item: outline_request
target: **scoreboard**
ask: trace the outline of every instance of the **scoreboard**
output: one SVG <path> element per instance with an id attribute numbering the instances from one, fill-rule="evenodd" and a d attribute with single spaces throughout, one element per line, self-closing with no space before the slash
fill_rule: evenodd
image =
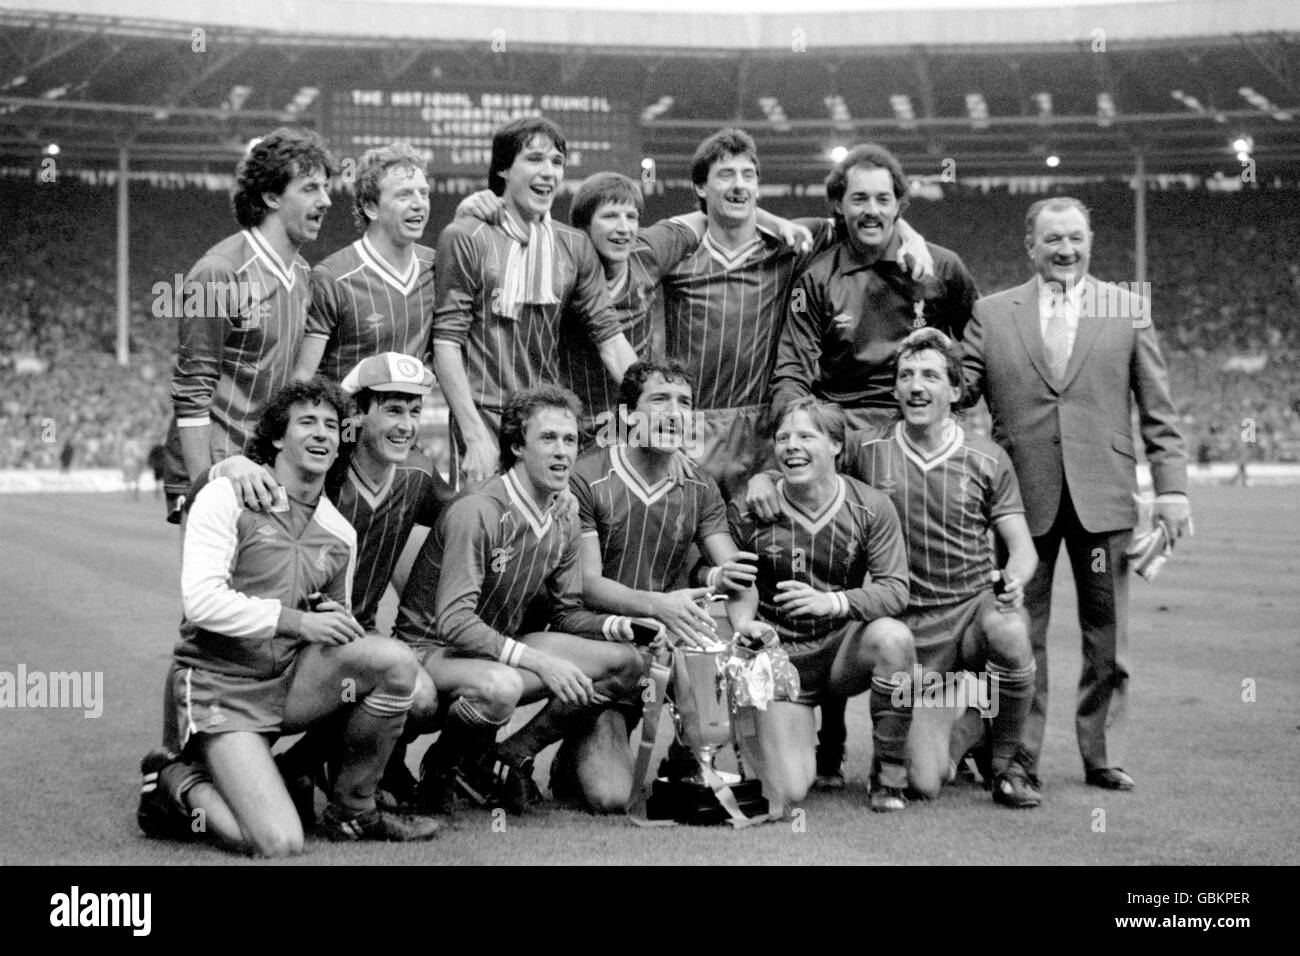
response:
<path id="1" fill-rule="evenodd" d="M 515 118 L 542 115 L 555 122 L 564 134 L 568 149 L 568 176 L 576 180 L 600 171 L 616 171 L 635 178 L 640 172 L 641 149 L 639 120 L 629 103 L 603 94 L 528 92 L 485 92 L 397 89 L 332 90 L 324 101 L 323 131 L 336 155 L 357 159 L 365 150 L 401 139 L 411 144 L 426 160 L 437 191 L 468 192 L 485 184 L 494 129 Z"/>

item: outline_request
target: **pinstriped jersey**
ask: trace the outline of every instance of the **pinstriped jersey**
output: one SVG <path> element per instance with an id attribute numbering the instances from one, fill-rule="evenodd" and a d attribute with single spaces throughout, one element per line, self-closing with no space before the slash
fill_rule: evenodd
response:
<path id="1" fill-rule="evenodd" d="M 180 320 L 179 343 L 173 370 L 171 394 L 178 427 L 211 424 L 211 458 L 216 461 L 245 452 L 266 401 L 289 381 L 303 335 L 309 295 L 309 271 L 306 261 L 298 254 L 286 265 L 255 227 L 230 236 L 207 251 L 186 276 L 185 313 Z"/>
<path id="2" fill-rule="evenodd" d="M 357 468 L 355 457 L 335 497 L 338 510 L 358 533 L 357 571 L 352 592 L 354 616 L 364 628 L 374 628 L 377 610 L 397 562 L 415 524 L 434 527 L 441 511 L 455 494 L 424 455 L 412 451 L 406 462 L 392 466 L 380 483 L 374 484 Z"/>
<path id="3" fill-rule="evenodd" d="M 603 576 L 636 590 L 663 591 L 680 570 L 693 541 L 706 554 L 704 542 L 710 535 L 729 532 L 725 507 L 716 483 L 706 476 L 689 477 L 680 485 L 666 477 L 654 485 L 648 483 L 628 460 L 623 446 L 618 445 L 590 450 L 579 459 L 570 483 L 578 505 L 582 536 L 597 535 L 601 547 Z"/>
<path id="4" fill-rule="evenodd" d="M 309 596 L 316 591 L 349 608 L 355 562 L 356 533 L 322 493 L 314 505 L 290 499 L 288 512 L 258 513 L 242 508 L 229 478 L 216 478 L 198 493 L 191 507 L 185 535 L 182 568 L 182 591 L 185 613 L 174 657 L 179 664 L 226 675 L 266 679 L 282 673 L 305 643 L 296 631 Z"/>
<path id="5" fill-rule="evenodd" d="M 524 304 L 519 319 L 498 313 L 504 293 L 502 285 L 507 258 L 514 242 L 501 228 L 473 219 L 452 221 L 441 234 L 437 253 L 436 300 L 433 322 L 433 342 L 450 342 L 462 348 L 472 398 L 477 408 L 490 413 L 488 424 L 499 418 L 508 396 L 515 391 L 548 382 L 558 382 L 561 315 L 567 306 L 580 318 L 587 340 L 598 345 L 620 333 L 619 320 L 611 305 L 602 270 L 591 242 L 584 232 L 553 222 L 554 245 L 552 287 L 559 302 L 552 305 Z M 577 344 L 566 340 L 566 349 Z"/>
<path id="6" fill-rule="evenodd" d="M 699 237 L 692 228 L 679 221 L 667 220 L 640 230 L 621 283 L 608 289 L 621 329 L 639 358 L 648 360 L 652 352 L 652 305 L 662 277 L 698 245 Z M 604 411 L 613 410 L 617 404 L 620 384 L 609 375 L 598 352 L 586 334 L 580 317 L 570 309 L 564 313 L 561 336 L 564 345 L 559 354 L 560 382 L 575 392 L 582 401 L 587 414 L 593 418 Z"/>
<path id="7" fill-rule="evenodd" d="M 412 245 L 412 261 L 405 272 L 398 272 L 377 251 L 366 236 L 322 260 L 311 271 L 311 298 L 305 335 L 328 339 L 318 372 L 337 383 L 364 358 L 387 351 L 395 351 L 428 361 L 434 299 L 434 250 L 424 245 Z"/>
<path id="8" fill-rule="evenodd" d="M 886 495 L 854 479 L 836 475 L 836 493 L 814 514 L 787 496 L 784 479 L 776 483 L 781 510 L 774 522 L 764 523 L 736 498 L 727 506 L 733 537 L 739 549 L 758 554 L 759 617 L 774 626 L 784 642 L 800 642 L 821 638 L 843 624 L 844 618 L 867 621 L 900 613 L 908 601 L 907 555 L 896 511 Z M 779 581 L 800 580 L 820 591 L 842 593 L 841 606 L 847 613 L 837 618 L 802 619 L 785 616 L 774 601 Z"/>
<path id="9" fill-rule="evenodd" d="M 484 482 L 452 503 L 426 540 L 414 564 L 400 602 L 394 635 L 415 645 L 435 643 L 452 646 L 464 654 L 517 664 L 516 641 L 530 604 L 544 599 L 549 622 L 556 631 L 603 639 L 613 618 L 583 608 L 578 519 L 556 515 L 554 506 L 542 512 L 512 470 Z"/>
<path id="10" fill-rule="evenodd" d="M 738 251 L 724 250 L 707 234 L 696 250 L 667 274 L 662 282 L 667 356 L 684 364 L 695 380 L 696 406 L 702 409 L 727 408 L 766 404 L 769 384 L 792 284 L 797 274 L 831 243 L 834 228 L 830 220 L 799 220 L 810 228 L 815 239 L 811 251 L 799 254 L 783 246 L 778 238 L 760 231 L 753 242 Z"/>
<path id="11" fill-rule="evenodd" d="M 927 454 L 909 440 L 901 422 L 882 435 L 853 431 L 846 442 L 846 471 L 890 497 L 900 516 L 909 556 L 912 607 L 930 607 L 954 604 L 989 588 L 994 556 L 989 534 L 997 518 L 1024 512 L 1015 472 L 1005 451 L 991 440 L 966 436 L 963 429 L 954 423 L 949 438 L 936 452 Z"/>

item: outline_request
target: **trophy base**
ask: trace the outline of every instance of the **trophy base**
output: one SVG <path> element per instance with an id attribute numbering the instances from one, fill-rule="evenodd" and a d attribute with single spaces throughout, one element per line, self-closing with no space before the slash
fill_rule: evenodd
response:
<path id="1" fill-rule="evenodd" d="M 646 806 L 646 818 L 654 820 L 672 820 L 678 823 L 692 825 L 714 825 L 726 823 L 730 817 L 711 789 L 706 783 L 660 777 L 654 781 Z M 736 774 L 718 773 L 729 786 L 742 812 L 748 817 L 763 815 L 769 811 L 768 802 L 762 797 L 760 781 L 755 779 L 741 781 Z"/>

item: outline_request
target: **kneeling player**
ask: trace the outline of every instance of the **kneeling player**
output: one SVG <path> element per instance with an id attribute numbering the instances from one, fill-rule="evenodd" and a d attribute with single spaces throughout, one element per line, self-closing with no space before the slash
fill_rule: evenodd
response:
<path id="1" fill-rule="evenodd" d="M 975 712 L 964 707 L 976 677 L 963 671 L 982 671 L 980 679 L 997 694 L 981 700 L 994 715 L 991 721 L 993 796 L 999 804 L 1031 808 L 1042 802 L 1030 775 L 1016 758 L 1022 725 L 1033 695 L 1034 667 L 1023 604 L 1023 585 L 1033 573 L 1037 558 L 1024 516 L 1016 477 L 1006 453 L 992 441 L 966 435 L 949 415 L 960 394 L 961 354 L 941 330 L 926 328 L 910 333 L 895 352 L 895 392 L 904 420 L 881 431 L 851 433 L 843 470 L 889 495 L 901 519 L 911 574 L 911 601 L 902 619 L 912 631 L 922 679 L 913 683 L 913 718 L 908 747 L 909 779 L 915 792 L 934 797 L 983 728 Z M 775 514 L 779 503 L 769 477 L 759 475 L 751 482 L 749 502 L 759 515 Z M 992 582 L 995 561 L 989 530 L 994 528 L 1009 556 L 996 594 Z M 921 689 L 944 687 L 943 695 Z"/>
<path id="2" fill-rule="evenodd" d="M 1032 701 L 1035 674 L 1022 589 L 1038 564 L 1014 471 L 1006 452 L 990 440 L 968 436 L 949 414 L 961 394 L 961 352 L 942 331 L 926 328 L 908 335 L 897 350 L 895 388 L 903 419 L 882 436 L 858 441 L 845 470 L 891 495 L 900 516 L 912 575 L 911 601 L 903 620 L 912 631 L 924 685 L 956 689 L 972 679 L 961 671 L 976 672 L 994 694 L 982 702 L 993 712 L 990 728 L 993 800 L 1008 807 L 1030 808 L 1042 802 L 1031 775 L 1017 758 L 1022 726 Z M 911 786 L 925 796 L 935 796 L 972 741 L 968 739 L 971 723 L 979 734 L 979 723 L 964 703 L 970 694 L 944 694 L 944 706 L 923 706 L 914 681 L 913 723 L 908 745 Z M 992 582 L 996 562 L 989 531 L 995 530 L 1008 557 L 996 592 Z"/>
<path id="3" fill-rule="evenodd" d="M 774 452 L 782 475 L 775 488 L 780 511 L 766 524 L 737 499 L 728 506 L 733 536 L 739 547 L 758 555 L 757 586 L 729 607 L 738 633 L 759 638 L 770 623 L 801 677 L 801 697 L 795 702 L 776 701 L 757 713 L 757 753 L 746 752 L 746 759 L 757 762 L 769 802 L 775 807 L 802 801 L 814 779 L 814 708 L 824 695 L 852 696 L 869 689 L 875 758 L 870 805 L 877 812 L 905 808 L 906 746 L 911 714 L 905 686 L 915 658 L 908 629 L 890 616 L 904 609 L 909 595 L 906 553 L 895 508 L 881 492 L 836 473 L 835 460 L 845 441 L 845 417 L 839 407 L 804 397 L 789 404 L 777 426 Z"/>
<path id="4" fill-rule="evenodd" d="M 402 596 L 395 632 L 416 648 L 440 700 L 450 703 L 441 735 L 424 755 L 418 798 L 423 809 L 449 813 L 458 794 L 480 804 L 495 803 L 520 813 L 540 796 L 532 779 L 533 757 L 549 744 L 589 726 L 604 707 L 636 696 L 643 667 L 641 656 L 631 645 L 630 618 L 592 613 L 580 603 L 582 588 L 578 519 L 556 507 L 556 497 L 567 488 L 577 451 L 579 405 L 573 394 L 554 385 L 513 393 L 503 413 L 499 444 L 503 473 L 475 487 L 451 505 L 420 551 Z M 549 702 L 525 727 L 494 747 L 496 730 L 509 720 L 516 706 L 543 699 Z M 530 604 L 541 610 L 552 630 L 528 629 Z M 430 701 L 418 692 L 415 719 L 427 720 Z"/>
<path id="5" fill-rule="evenodd" d="M 351 614 L 351 585 L 355 562 L 355 532 L 322 493 L 327 473 L 336 460 L 345 401 L 336 387 L 319 379 L 282 388 L 262 414 L 254 440 L 254 457 L 269 465 L 287 497 L 279 508 L 261 515 L 242 508 L 230 479 L 218 478 L 205 486 L 192 505 L 183 547 L 182 588 L 185 613 L 171 677 L 177 703 L 181 755 L 158 750 L 144 758 L 145 786 L 139 812 L 140 825 L 150 836 L 189 836 L 191 815 L 218 841 L 267 857 L 300 852 L 304 836 L 298 814 L 270 752 L 275 735 L 302 731 L 340 710 L 347 710 L 342 758 L 322 828 L 334 840 L 417 840 L 436 835 L 436 822 L 388 815 L 375 806 L 375 788 L 411 705 L 418 668 L 408 649 L 393 639 L 367 635 Z"/>
<path id="6" fill-rule="evenodd" d="M 679 573 L 694 543 L 711 564 L 703 578 L 716 589 L 737 594 L 753 584 L 755 555 L 740 552 L 732 540 L 721 494 L 713 479 L 701 473 L 673 479 L 673 459 L 692 437 L 693 384 L 681 365 L 638 362 L 627 371 L 620 389 L 618 439 L 607 447 L 592 447 L 578 462 L 572 484 L 582 528 L 583 602 L 595 609 L 652 618 L 677 642 L 703 644 L 714 628 L 710 615 L 695 602 L 711 593 L 711 586 L 665 591 Z M 565 786 L 594 812 L 622 811 L 626 806 L 635 783 L 627 733 L 639 718 L 639 701 L 629 709 L 611 708 L 602 714 L 591 734 L 567 739 L 551 768 L 552 790 L 557 796 Z M 619 753 L 624 761 L 616 767 L 605 755 Z M 602 760 L 587 759 L 594 751 Z"/>

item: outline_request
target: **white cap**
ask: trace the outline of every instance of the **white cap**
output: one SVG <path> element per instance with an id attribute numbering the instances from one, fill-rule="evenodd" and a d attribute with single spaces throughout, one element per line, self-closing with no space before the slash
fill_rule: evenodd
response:
<path id="1" fill-rule="evenodd" d="M 388 392 L 400 392 L 424 396 L 430 394 L 435 378 L 419 359 L 402 353 L 384 352 L 364 359 L 347 374 L 340 385 L 349 396 L 365 389 Z"/>

